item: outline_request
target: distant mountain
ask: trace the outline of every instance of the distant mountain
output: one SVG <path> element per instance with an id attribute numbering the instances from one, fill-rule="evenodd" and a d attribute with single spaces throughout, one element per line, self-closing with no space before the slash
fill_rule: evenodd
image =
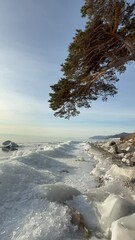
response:
<path id="1" fill-rule="evenodd" d="M 135 144 L 135 133 L 133 133 L 129 135 L 124 138 L 123 140 L 127 141 L 128 140 L 132 139 Z"/>
<path id="2" fill-rule="evenodd" d="M 105 136 L 99 135 L 90 137 L 89 139 L 105 139 L 116 138 L 120 138 L 124 137 L 124 138 L 132 134 L 133 133 L 129 133 L 124 132 L 117 134 L 113 135 L 109 135 Z"/>

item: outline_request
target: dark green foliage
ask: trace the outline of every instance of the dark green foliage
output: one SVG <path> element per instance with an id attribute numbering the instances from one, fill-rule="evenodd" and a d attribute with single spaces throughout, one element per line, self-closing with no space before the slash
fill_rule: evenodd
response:
<path id="1" fill-rule="evenodd" d="M 79 114 L 78 108 L 82 107 L 89 108 L 92 101 L 96 100 L 98 97 L 102 97 L 103 100 L 107 100 L 108 95 L 114 96 L 117 92 L 115 84 L 118 80 L 116 76 L 116 72 L 123 73 L 126 69 L 125 65 L 130 61 L 135 61 L 135 17 L 134 15 L 135 3 L 131 5 L 125 1 L 119 0 L 85 0 L 85 3 L 81 10 L 82 16 L 88 18 L 84 32 L 81 30 L 76 30 L 76 34 L 68 50 L 68 56 L 65 60 L 65 63 L 60 66 L 64 76 L 53 86 L 51 86 L 53 93 L 50 93 L 50 106 L 55 112 L 55 116 L 70 118 L 70 116 L 75 116 Z"/>

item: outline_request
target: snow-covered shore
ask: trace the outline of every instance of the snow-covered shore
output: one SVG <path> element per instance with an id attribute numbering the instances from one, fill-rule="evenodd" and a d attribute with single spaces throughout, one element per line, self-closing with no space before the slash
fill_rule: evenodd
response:
<path id="1" fill-rule="evenodd" d="M 90 144 L 90 148 L 89 151 L 91 155 L 92 153 L 97 164 L 90 174 L 95 175 L 99 182 L 98 190 L 88 194 L 88 199 L 94 199 L 99 215 L 101 227 L 107 239 L 116 240 L 121 240 L 125 239 L 127 240 L 131 240 L 135 239 L 135 226 L 133 222 L 135 221 L 135 171 L 134 162 L 135 150 L 134 146 L 131 140 L 122 144 L 119 140 L 117 143 L 117 147 L 119 151 L 117 153 L 110 143 L 111 142 L 105 142 Z M 127 161 L 122 161 L 125 157 Z"/>
<path id="2" fill-rule="evenodd" d="M 135 230 L 133 225 L 135 208 L 135 194 L 133 186 L 133 178 L 134 174 L 123 174 L 120 170 L 125 167 L 120 164 L 120 158 L 111 152 L 108 143 L 91 144 L 78 142 L 69 141 L 61 143 L 42 143 L 23 145 L 9 156 L 9 154 L 0 157 L 0 240 L 80 240 L 89 239 L 93 240 L 104 239 L 119 240 L 124 239 L 128 240 L 135 239 Z M 130 170 L 130 165 L 127 170 Z M 132 165 L 132 170 L 135 168 Z"/>
<path id="3" fill-rule="evenodd" d="M 90 175 L 90 172 L 93 168 L 94 160 L 91 159 L 85 150 L 86 144 L 77 142 L 69 141 L 70 142 L 56 143 L 48 143 L 22 144 L 20 148 L 9 156 L 9 154 L 0 157 L 0 240 L 70 240 L 74 239 L 79 240 L 83 239 L 83 234 L 88 237 L 92 230 L 92 226 L 97 224 L 94 220 L 94 213 L 90 204 L 86 200 L 83 194 L 87 192 L 92 188 L 96 186 L 95 177 Z M 93 219 L 90 217 L 93 213 Z"/>

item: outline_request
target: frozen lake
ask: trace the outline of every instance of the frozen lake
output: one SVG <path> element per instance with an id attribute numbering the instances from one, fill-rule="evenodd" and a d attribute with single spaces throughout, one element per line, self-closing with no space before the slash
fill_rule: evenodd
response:
<path id="1" fill-rule="evenodd" d="M 67 206 L 63 203 L 70 199 L 70 204 L 74 206 L 78 205 L 86 215 L 90 211 L 90 207 L 86 202 L 83 194 L 87 192 L 96 185 L 94 177 L 90 175 L 94 162 L 87 153 L 87 145 L 84 143 L 69 141 L 68 142 L 58 143 L 44 143 L 22 144 L 18 151 L 8 153 L 2 152 L 0 154 L 0 230 L 0 240 L 58 240 L 62 239 L 67 240 L 74 239 L 83 239 L 81 232 L 75 226 L 71 224 L 71 217 L 67 210 Z"/>

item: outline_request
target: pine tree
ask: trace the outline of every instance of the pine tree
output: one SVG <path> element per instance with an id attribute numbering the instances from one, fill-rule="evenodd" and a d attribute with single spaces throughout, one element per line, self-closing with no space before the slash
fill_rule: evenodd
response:
<path id="1" fill-rule="evenodd" d="M 118 80 L 115 73 L 123 73 L 126 69 L 126 64 L 135 60 L 135 16 L 134 12 L 135 8 L 135 2 L 130 4 L 123 0 L 85 0 L 85 3 L 81 10 L 82 17 L 87 17 L 87 20 L 85 30 L 76 30 L 76 34 L 68 50 L 68 55 L 61 67 L 63 74 L 63 78 L 60 79 L 57 84 L 51 86 L 53 93 L 50 93 L 50 106 L 55 112 L 55 116 L 64 117 L 68 119 L 72 116 L 75 116 L 79 114 L 78 108 L 82 107 L 91 108 L 91 102 L 100 97 L 106 101 L 109 95 L 114 96 L 117 92 L 115 84 Z"/>

